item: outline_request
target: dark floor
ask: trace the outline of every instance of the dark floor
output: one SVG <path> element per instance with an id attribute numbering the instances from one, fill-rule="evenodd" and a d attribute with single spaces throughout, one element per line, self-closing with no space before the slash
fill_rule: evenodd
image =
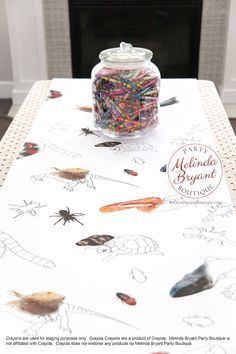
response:
<path id="1" fill-rule="evenodd" d="M 2 138 L 9 126 L 11 122 L 11 116 L 10 118 L 7 114 L 12 104 L 12 100 L 10 99 L 0 99 L 0 139 Z"/>
<path id="2" fill-rule="evenodd" d="M 7 114 L 12 104 L 12 100 L 10 99 L 0 99 L 0 141 L 3 136 L 8 128 L 11 122 L 11 116 L 10 118 Z M 236 118 L 234 119 L 229 119 L 235 133 L 236 135 Z"/>

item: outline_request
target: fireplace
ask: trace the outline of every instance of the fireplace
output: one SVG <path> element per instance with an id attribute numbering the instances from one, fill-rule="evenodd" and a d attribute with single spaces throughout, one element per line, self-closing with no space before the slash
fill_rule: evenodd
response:
<path id="1" fill-rule="evenodd" d="M 94 65 L 98 63 L 98 55 L 101 50 L 113 47 L 118 47 L 120 42 L 125 42 L 130 43 L 134 46 L 147 48 L 153 51 L 153 61 L 159 68 L 163 78 L 169 78 L 198 77 L 199 50 L 201 27 L 202 0 L 122 0 L 69 0 L 70 37 L 71 41 L 72 65 L 72 71 L 73 77 L 90 77 L 91 71 Z"/>

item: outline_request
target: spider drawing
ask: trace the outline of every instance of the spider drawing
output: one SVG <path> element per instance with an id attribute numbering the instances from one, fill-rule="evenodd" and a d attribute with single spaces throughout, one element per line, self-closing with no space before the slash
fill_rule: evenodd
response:
<path id="1" fill-rule="evenodd" d="M 41 208 L 46 206 L 47 205 L 42 205 L 38 202 L 36 202 L 32 201 L 28 202 L 25 200 L 23 200 L 23 204 L 16 205 L 12 204 L 9 204 L 10 208 L 11 206 L 10 210 L 14 210 L 17 214 L 12 218 L 15 218 L 24 214 L 29 214 L 36 217 L 37 213 L 36 209 Z"/>
<path id="2" fill-rule="evenodd" d="M 90 135 L 95 135 L 99 137 L 99 135 L 98 135 L 93 131 L 88 128 L 81 128 L 82 133 L 80 134 L 79 135 L 79 136 L 84 134 L 85 136 Z"/>
<path id="3" fill-rule="evenodd" d="M 60 219 L 53 224 L 55 225 L 59 222 L 63 220 L 64 222 L 63 224 L 64 226 L 67 222 L 74 221 L 72 222 L 76 221 L 83 225 L 83 223 L 79 221 L 76 217 L 79 216 L 83 216 L 86 214 L 80 213 L 70 213 L 70 208 L 69 210 L 68 206 L 66 211 L 65 209 L 59 210 L 59 212 L 54 215 L 49 216 L 52 217 L 59 217 Z"/>

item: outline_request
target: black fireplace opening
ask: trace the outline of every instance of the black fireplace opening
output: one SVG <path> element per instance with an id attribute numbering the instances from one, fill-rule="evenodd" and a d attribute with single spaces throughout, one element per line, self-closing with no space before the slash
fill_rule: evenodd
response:
<path id="1" fill-rule="evenodd" d="M 99 62 L 99 53 L 103 50 L 110 48 L 119 47 L 120 42 L 124 42 L 131 43 L 133 46 L 146 48 L 152 50 L 153 54 L 152 62 L 158 66 L 162 77 L 167 78 L 198 78 L 199 47 L 200 41 L 202 6 L 202 0 L 125 0 L 121 1 L 115 0 L 69 0 L 70 36 L 71 40 L 72 70 L 74 78 L 90 78 L 92 67 Z"/>

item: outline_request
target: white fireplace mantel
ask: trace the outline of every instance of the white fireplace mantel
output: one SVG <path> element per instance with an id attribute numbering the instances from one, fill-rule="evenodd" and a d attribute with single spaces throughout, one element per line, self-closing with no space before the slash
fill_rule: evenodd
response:
<path id="1" fill-rule="evenodd" d="M 35 81 L 40 80 L 48 79 L 47 57 L 43 5 L 43 0 L 5 0 L 7 16 L 12 64 L 13 78 L 13 87 L 12 96 L 14 104 L 21 103 L 32 85 Z M 236 33 L 234 29 L 234 20 L 236 17 L 236 0 L 230 0 L 230 7 L 225 56 L 225 66 L 223 76 L 222 85 L 219 90 L 223 103 L 236 103 Z"/>
<path id="2" fill-rule="evenodd" d="M 10 46 L 12 70 L 13 74 L 13 85 L 12 98 L 14 104 L 20 104 L 22 102 L 35 81 L 46 79 L 48 78 L 47 61 L 44 26 L 43 9 L 42 0 L 5 0 Z"/>

